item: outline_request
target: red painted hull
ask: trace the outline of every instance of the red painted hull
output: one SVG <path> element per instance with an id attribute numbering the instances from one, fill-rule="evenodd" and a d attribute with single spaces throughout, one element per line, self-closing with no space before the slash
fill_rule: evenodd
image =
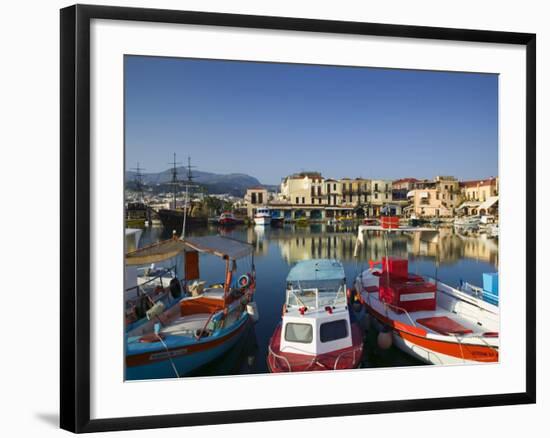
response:
<path id="1" fill-rule="evenodd" d="M 278 325 L 270 341 L 270 351 L 267 358 L 267 363 L 269 371 L 273 373 L 286 372 L 325 371 L 359 368 L 363 353 L 363 342 L 361 330 L 357 324 L 352 323 L 352 345 L 351 347 L 315 356 L 291 353 L 280 352 L 281 324 Z"/>

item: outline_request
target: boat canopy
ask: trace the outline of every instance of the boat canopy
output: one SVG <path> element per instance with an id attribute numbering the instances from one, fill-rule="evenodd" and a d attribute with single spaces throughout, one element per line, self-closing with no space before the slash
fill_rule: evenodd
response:
<path id="1" fill-rule="evenodd" d="M 340 261 L 333 259 L 313 259 L 298 262 L 290 271 L 287 277 L 287 282 L 301 282 L 314 281 L 335 280 L 340 281 L 345 279 L 345 274 L 343 266 Z"/>
<path id="2" fill-rule="evenodd" d="M 185 251 L 195 251 L 212 254 L 222 258 L 236 260 L 247 256 L 253 253 L 253 247 L 251 244 L 230 238 L 221 236 L 202 236 L 198 237 L 191 237 L 184 240 L 178 238 L 165 240 L 131 252 L 126 255 L 126 265 L 130 266 L 151 264 L 170 259 Z"/>
<path id="3" fill-rule="evenodd" d="M 143 265 L 156 263 L 173 258 L 185 250 L 186 246 L 182 240 L 178 239 L 168 239 L 139 249 L 126 254 L 126 265 L 129 266 Z"/>
<path id="4" fill-rule="evenodd" d="M 211 236 L 189 237 L 185 239 L 185 242 L 188 247 L 199 252 L 212 254 L 225 259 L 236 260 L 246 257 L 252 254 L 254 250 L 253 245 L 242 241 L 227 237 L 217 235 L 215 236 Z"/>

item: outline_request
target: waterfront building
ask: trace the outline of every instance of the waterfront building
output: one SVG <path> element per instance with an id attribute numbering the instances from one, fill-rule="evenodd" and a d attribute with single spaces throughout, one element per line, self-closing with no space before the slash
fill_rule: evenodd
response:
<path id="1" fill-rule="evenodd" d="M 490 197 L 497 196 L 499 191 L 498 182 L 498 177 L 492 177 L 487 179 L 481 180 L 464 181 L 460 183 L 463 194 L 465 200 L 472 201 L 483 202 L 487 201 Z"/>
<path id="2" fill-rule="evenodd" d="M 270 197 L 264 188 L 252 188 L 248 190 L 245 199 L 248 217 L 252 217 L 259 206 L 268 206 L 273 213 L 289 220 L 297 220 L 303 218 L 314 220 L 322 220 L 341 216 L 353 217 L 377 216 L 385 213 L 400 214 L 406 200 L 393 200 L 392 180 L 372 180 L 364 178 L 350 178 L 346 177 L 339 179 L 325 178 L 318 172 L 301 172 L 282 178 L 279 194 Z"/>
<path id="3" fill-rule="evenodd" d="M 392 188 L 394 193 L 398 191 L 402 191 L 403 190 L 407 192 L 412 190 L 416 188 L 416 184 L 420 183 L 421 181 L 415 178 L 404 178 L 402 179 L 394 180 L 392 183 Z"/>
<path id="4" fill-rule="evenodd" d="M 462 215 L 483 215 L 487 214 L 498 215 L 498 198 L 499 188 L 498 177 L 493 177 L 482 180 L 476 180 L 464 181 L 460 183 L 461 194 L 464 201 L 458 209 Z"/>
<path id="5" fill-rule="evenodd" d="M 246 205 L 247 217 L 253 218 L 258 208 L 266 207 L 269 203 L 270 199 L 269 193 L 267 189 L 263 187 L 254 187 L 247 189 L 244 200 Z"/>
<path id="6" fill-rule="evenodd" d="M 378 180 L 372 179 L 371 184 L 372 192 L 369 210 L 371 216 L 378 216 L 382 214 L 384 206 L 390 209 L 389 213 L 396 214 L 401 214 L 396 205 L 393 204 L 392 184 L 392 180 Z"/>
<path id="7" fill-rule="evenodd" d="M 406 210 L 408 213 L 413 214 L 417 217 L 453 217 L 462 200 L 459 181 L 455 178 L 451 176 L 438 176 L 432 181 L 418 181 L 414 183 L 414 189 L 408 192 L 407 195 L 410 205 Z"/>

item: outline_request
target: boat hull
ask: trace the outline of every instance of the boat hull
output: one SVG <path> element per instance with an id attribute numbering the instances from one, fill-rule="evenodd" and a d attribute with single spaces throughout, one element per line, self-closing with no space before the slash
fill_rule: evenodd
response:
<path id="1" fill-rule="evenodd" d="M 158 213 L 159 218 L 164 228 L 171 231 L 175 230 L 176 234 L 181 234 L 183 228 L 184 214 L 183 210 L 161 209 Z M 188 215 L 185 220 L 186 222 L 186 228 L 197 226 L 202 226 L 207 225 L 208 220 L 207 217 L 193 217 Z"/>
<path id="2" fill-rule="evenodd" d="M 425 331 L 389 318 L 381 314 L 372 307 L 367 304 L 367 311 L 383 326 L 390 328 L 392 331 L 392 339 L 395 346 L 405 353 L 410 355 L 428 364 L 443 365 L 448 365 L 470 363 L 487 363 L 498 362 L 498 347 L 490 344 L 483 345 L 465 342 L 459 342 L 455 337 L 447 336 L 446 339 L 440 339 L 436 337 L 431 337 Z"/>
<path id="3" fill-rule="evenodd" d="M 311 355 L 288 353 L 284 353 L 280 351 L 281 324 L 278 325 L 270 341 L 267 362 L 268 371 L 272 373 L 289 372 L 324 371 L 360 368 L 363 352 L 363 348 L 362 331 L 357 323 L 351 323 L 352 335 L 352 346 L 348 348 L 342 349 L 328 353 L 317 355 Z"/>
<path id="4" fill-rule="evenodd" d="M 269 225 L 271 222 L 271 218 L 266 216 L 257 216 L 259 217 L 254 217 L 254 223 L 257 225 Z"/>
<path id="5" fill-rule="evenodd" d="M 199 368 L 217 359 L 237 344 L 242 337 L 251 321 L 250 317 L 245 313 L 241 320 L 227 333 L 221 335 L 202 339 L 196 342 L 170 346 L 167 350 L 161 346 L 157 349 L 141 353 L 128 355 L 126 359 L 126 380 L 143 380 L 182 377 L 188 375 Z M 174 367 L 177 371 L 177 376 Z"/>

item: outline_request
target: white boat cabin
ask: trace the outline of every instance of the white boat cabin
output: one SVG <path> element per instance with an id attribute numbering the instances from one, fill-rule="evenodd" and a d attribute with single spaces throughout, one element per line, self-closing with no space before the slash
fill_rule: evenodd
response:
<path id="1" fill-rule="evenodd" d="M 342 264 L 338 260 L 317 259 L 298 262 L 291 270 L 287 278 L 286 301 L 283 314 L 281 332 L 280 351 L 284 353 L 292 353 L 310 355 L 319 355 L 353 346 L 349 312 L 347 302 L 345 275 Z"/>

